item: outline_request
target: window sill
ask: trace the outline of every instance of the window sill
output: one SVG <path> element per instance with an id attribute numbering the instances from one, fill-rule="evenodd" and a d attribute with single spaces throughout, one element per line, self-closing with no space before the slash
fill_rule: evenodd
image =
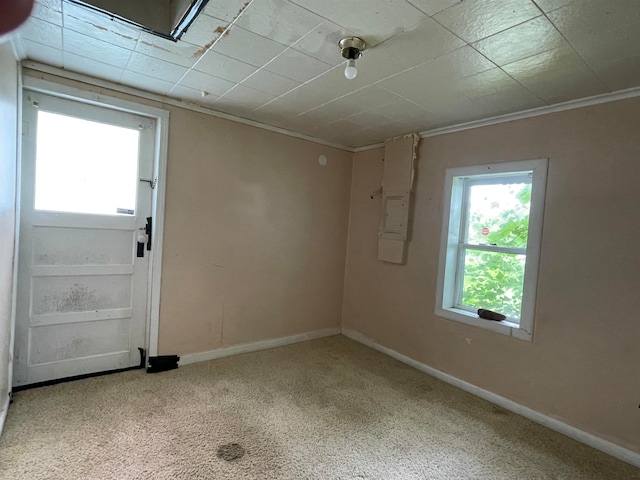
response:
<path id="1" fill-rule="evenodd" d="M 524 329 L 519 325 L 513 322 L 507 320 L 503 321 L 497 321 L 487 320 L 480 318 L 475 314 L 464 310 L 453 308 L 436 308 L 436 315 L 441 317 L 475 327 L 484 329 L 523 340 L 528 341 L 532 341 L 532 334 Z"/>

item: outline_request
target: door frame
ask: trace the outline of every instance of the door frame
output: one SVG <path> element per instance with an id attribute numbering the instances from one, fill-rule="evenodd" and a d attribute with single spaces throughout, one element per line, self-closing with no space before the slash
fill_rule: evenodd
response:
<path id="1" fill-rule="evenodd" d="M 158 355 L 159 321 L 164 223 L 168 145 L 168 134 L 169 114 L 168 110 L 126 100 L 102 93 L 98 93 L 21 74 L 20 98 L 24 91 L 30 91 L 119 111 L 150 118 L 156 121 L 155 143 L 153 163 L 153 168 L 156 185 L 152 190 L 151 214 L 153 218 L 153 247 L 150 252 L 148 280 L 145 347 L 147 358 Z M 20 154 L 18 161 L 18 188 L 16 193 L 17 215 L 20 211 L 21 179 L 22 158 Z M 18 272 L 17 255 L 20 247 L 19 238 L 19 228 L 16 228 L 15 246 L 16 245 L 14 270 Z M 12 329 L 15 333 L 15 302 L 13 302 Z M 20 132 L 22 128 L 22 103 L 19 104 Z M 17 293 L 17 275 L 14 274 L 13 294 Z M 13 369 L 13 350 L 16 346 L 12 345 L 10 373 Z M 22 138 L 20 138 L 19 147 L 21 152 Z"/>

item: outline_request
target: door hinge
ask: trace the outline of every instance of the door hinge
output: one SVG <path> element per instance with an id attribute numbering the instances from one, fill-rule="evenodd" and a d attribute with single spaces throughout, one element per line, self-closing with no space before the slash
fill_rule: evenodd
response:
<path id="1" fill-rule="evenodd" d="M 140 355 L 140 363 L 139 368 L 144 369 L 142 368 L 146 368 L 146 351 L 144 348 L 138 347 L 138 348 Z"/>

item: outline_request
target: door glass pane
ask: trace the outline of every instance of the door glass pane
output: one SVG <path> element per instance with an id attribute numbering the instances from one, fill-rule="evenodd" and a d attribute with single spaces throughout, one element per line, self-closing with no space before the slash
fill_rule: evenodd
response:
<path id="1" fill-rule="evenodd" d="M 495 245 L 505 247 L 526 248 L 528 235 L 528 229 L 531 194 L 531 183 L 507 183 L 505 184 L 477 184 L 469 187 L 469 207 L 468 218 L 467 243 L 478 245 Z"/>
<path id="2" fill-rule="evenodd" d="M 520 317 L 526 256 L 522 255 L 472 250 L 467 249 L 465 253 L 463 286 L 461 304 L 475 310 L 479 308 L 489 309 L 517 319 Z"/>
<path id="3" fill-rule="evenodd" d="M 102 214 L 135 214 L 136 199 L 139 140 L 139 131 L 131 129 L 77 118 L 39 110 L 38 119 L 36 154 L 35 209 L 79 213 Z"/>

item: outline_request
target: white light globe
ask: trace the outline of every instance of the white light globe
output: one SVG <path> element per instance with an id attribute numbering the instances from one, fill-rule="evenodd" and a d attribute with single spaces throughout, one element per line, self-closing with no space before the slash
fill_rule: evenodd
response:
<path id="1" fill-rule="evenodd" d="M 353 79 L 356 77 L 357 73 L 357 69 L 355 65 L 355 59 L 351 59 L 347 61 L 347 65 L 344 72 L 346 78 L 349 79 Z"/>

